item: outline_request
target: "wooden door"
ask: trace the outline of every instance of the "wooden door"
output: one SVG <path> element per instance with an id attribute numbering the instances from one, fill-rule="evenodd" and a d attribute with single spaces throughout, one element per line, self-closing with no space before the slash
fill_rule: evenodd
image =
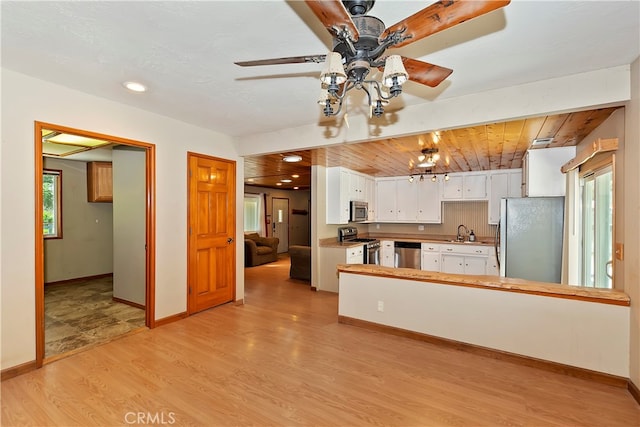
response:
<path id="1" fill-rule="evenodd" d="M 272 200 L 272 213 L 273 237 L 279 238 L 279 242 L 277 250 L 277 253 L 283 253 L 288 252 L 289 248 L 288 241 L 289 243 L 289 199 L 285 198 L 274 198 Z"/>
<path id="2" fill-rule="evenodd" d="M 235 166 L 235 162 L 188 153 L 188 226 L 188 310 L 190 314 L 232 301 L 235 295 Z"/>

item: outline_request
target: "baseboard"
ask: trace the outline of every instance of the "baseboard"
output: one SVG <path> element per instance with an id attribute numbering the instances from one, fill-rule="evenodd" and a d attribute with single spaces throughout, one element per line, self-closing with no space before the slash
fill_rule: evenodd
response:
<path id="1" fill-rule="evenodd" d="M 244 299 L 240 299 L 235 301 L 234 300 L 234 305 L 237 306 L 245 305 L 244 304 Z"/>
<path id="2" fill-rule="evenodd" d="M 404 337 L 475 354 L 482 356 L 557 373 L 623 388 L 629 388 L 632 383 L 626 378 L 559 363 L 516 354 L 439 337 L 394 327 L 344 316 L 338 316 L 339 323 L 356 326 L 375 331 Z"/>
<path id="3" fill-rule="evenodd" d="M 27 362 L 19 365 L 2 370 L 0 374 L 0 381 L 4 381 L 18 376 L 37 369 L 37 364 L 35 360 L 33 361 Z"/>
<path id="4" fill-rule="evenodd" d="M 143 309 L 143 311 L 146 307 L 144 306 L 146 305 L 140 304 L 126 300 L 120 298 L 112 297 L 112 299 L 113 301 L 135 307 L 136 308 Z"/>
<path id="5" fill-rule="evenodd" d="M 317 291 L 317 290 L 316 286 L 312 286 L 314 285 L 310 286 L 310 290 L 313 291 Z"/>
<path id="6" fill-rule="evenodd" d="M 635 400 L 640 406 L 640 388 L 636 385 L 630 380 L 629 379 L 627 386 L 627 388 L 630 393 Z"/>
<path id="7" fill-rule="evenodd" d="M 50 282 L 45 282 L 44 285 L 47 286 L 53 286 L 57 285 L 70 284 L 72 283 L 99 279 L 107 277 L 112 277 L 114 273 L 107 273 L 103 274 L 82 277 L 62 280 L 58 281 Z"/>
<path id="8" fill-rule="evenodd" d="M 184 319 L 188 317 L 188 313 L 187 312 L 184 312 L 169 316 L 161 319 L 155 320 L 154 324 L 154 328 L 157 327 L 162 326 Z"/>

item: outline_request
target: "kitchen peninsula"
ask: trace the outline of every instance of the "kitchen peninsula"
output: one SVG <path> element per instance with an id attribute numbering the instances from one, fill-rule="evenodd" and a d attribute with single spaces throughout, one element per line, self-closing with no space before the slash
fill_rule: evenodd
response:
<path id="1" fill-rule="evenodd" d="M 594 372 L 611 383 L 623 383 L 629 376 L 629 296 L 619 291 L 543 283 L 496 276 L 464 275 L 369 265 L 340 264 L 337 268 L 339 276 L 339 322 L 431 341 L 453 344 L 460 348 L 468 347 L 522 359 L 532 363 L 547 363 L 562 367 L 572 367 L 583 372 Z"/>

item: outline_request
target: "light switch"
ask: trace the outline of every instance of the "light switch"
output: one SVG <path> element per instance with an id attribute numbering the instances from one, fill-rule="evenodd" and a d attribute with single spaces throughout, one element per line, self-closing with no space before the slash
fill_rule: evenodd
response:
<path id="1" fill-rule="evenodd" d="M 624 247 L 623 243 L 616 243 L 615 246 L 615 253 L 616 259 L 620 260 L 621 262 L 624 258 Z"/>

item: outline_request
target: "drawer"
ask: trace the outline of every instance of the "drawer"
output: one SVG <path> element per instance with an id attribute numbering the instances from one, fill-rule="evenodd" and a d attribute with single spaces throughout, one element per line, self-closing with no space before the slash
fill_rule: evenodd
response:
<path id="1" fill-rule="evenodd" d="M 422 246 L 421 244 L 422 251 L 429 252 L 438 252 L 441 250 L 441 246 L 440 244 L 428 243 L 422 243 Z"/>
<path id="2" fill-rule="evenodd" d="M 361 245 L 360 247 L 352 248 L 347 249 L 347 258 L 357 256 L 363 257 L 363 248 Z"/>
<path id="3" fill-rule="evenodd" d="M 442 253 L 454 253 L 476 255 L 489 255 L 493 248 L 490 246 L 481 245 L 461 244 L 453 244 L 451 245 L 441 245 L 441 249 Z"/>

